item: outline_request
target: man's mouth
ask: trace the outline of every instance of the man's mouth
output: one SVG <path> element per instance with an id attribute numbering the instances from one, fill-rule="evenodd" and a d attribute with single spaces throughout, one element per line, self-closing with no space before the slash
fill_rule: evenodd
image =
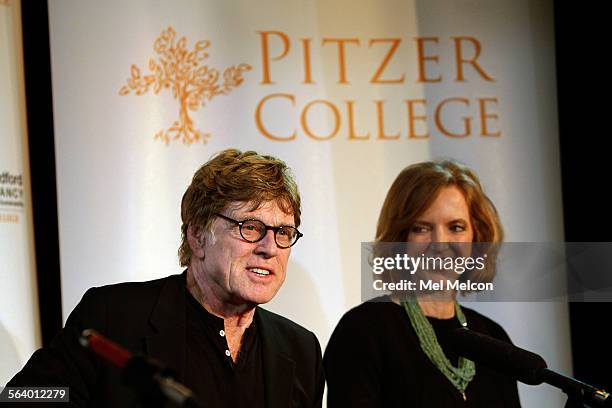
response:
<path id="1" fill-rule="evenodd" d="M 265 276 L 270 275 L 270 271 L 265 269 L 257 268 L 247 268 L 251 271 L 260 276 Z"/>

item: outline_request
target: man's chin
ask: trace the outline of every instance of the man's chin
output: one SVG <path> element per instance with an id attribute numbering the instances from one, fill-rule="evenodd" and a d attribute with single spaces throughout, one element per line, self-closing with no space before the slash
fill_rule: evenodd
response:
<path id="1" fill-rule="evenodd" d="M 247 296 L 245 296 L 245 299 L 247 303 L 252 304 L 255 306 L 268 303 L 269 302 L 273 299 L 277 292 L 277 291 L 272 292 L 274 293 L 269 292 L 263 293 L 251 293 Z"/>

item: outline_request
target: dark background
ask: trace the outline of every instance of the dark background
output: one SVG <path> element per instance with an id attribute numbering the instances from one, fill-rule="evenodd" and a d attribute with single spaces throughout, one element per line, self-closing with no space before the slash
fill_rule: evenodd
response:
<path id="1" fill-rule="evenodd" d="M 607 148 L 609 134 L 604 99 L 600 97 L 607 79 L 604 74 L 606 51 L 610 48 L 605 33 L 607 13 L 602 2 L 584 2 L 554 1 L 555 34 L 564 219 L 566 242 L 612 242 L 612 221 L 609 194 L 611 161 Z M 22 4 L 26 90 L 36 252 L 43 344 L 48 345 L 62 325 L 60 274 L 52 104 L 47 3 L 39 0 L 24 0 Z M 609 351 L 612 345 L 612 332 L 609 328 L 612 314 L 612 303 L 569 303 L 574 376 L 583 381 L 612 390 L 612 355 Z"/>
<path id="2" fill-rule="evenodd" d="M 604 102 L 604 85 L 606 80 L 602 66 L 608 46 L 603 40 L 610 37 L 606 29 L 609 24 L 602 3 L 572 3 L 568 1 L 554 1 L 559 118 L 565 239 L 569 242 L 612 242 L 612 222 L 608 180 L 611 160 L 609 156 L 606 119 L 610 117 Z M 574 376 L 582 381 L 612 390 L 612 331 L 609 327 L 612 314 L 612 303 L 569 303 Z"/>

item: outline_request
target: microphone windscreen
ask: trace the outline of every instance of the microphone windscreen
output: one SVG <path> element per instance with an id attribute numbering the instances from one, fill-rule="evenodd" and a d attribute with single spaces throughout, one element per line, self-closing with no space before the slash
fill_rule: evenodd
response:
<path id="1" fill-rule="evenodd" d="M 132 356 L 130 352 L 119 345 L 109 340 L 93 329 L 85 329 L 82 332 L 78 340 L 81 345 L 92 352 L 98 357 L 120 369 L 124 367 L 127 362 Z"/>
<path id="2" fill-rule="evenodd" d="M 465 328 L 452 329 L 446 333 L 448 344 L 460 355 L 481 365 L 530 385 L 537 385 L 543 383 L 542 372 L 547 366 L 543 358 L 537 354 L 520 348 L 511 344 Z"/>

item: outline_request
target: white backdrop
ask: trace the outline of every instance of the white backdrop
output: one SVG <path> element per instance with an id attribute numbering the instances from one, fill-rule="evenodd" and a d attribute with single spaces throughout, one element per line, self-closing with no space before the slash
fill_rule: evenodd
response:
<path id="1" fill-rule="evenodd" d="M 88 287 L 129 280 L 144 280 L 181 272 L 176 256 L 180 235 L 180 199 L 194 171 L 213 154 L 229 146 L 279 155 L 293 168 L 303 197 L 303 238 L 293 250 L 286 283 L 269 307 L 316 332 L 324 347 L 341 314 L 360 302 L 359 278 L 360 242 L 373 240 L 377 216 L 387 189 L 400 170 L 413 162 L 451 156 L 474 168 L 501 213 L 509 241 L 563 241 L 551 1 L 505 0 L 269 1 L 106 1 L 63 0 L 50 2 L 50 18 L 64 317 L 69 313 Z M 541 353 L 555 370 L 571 373 L 567 308 L 565 304 L 475 304 L 504 326 L 518 345 Z M 172 88 L 181 89 L 190 73 L 206 76 L 209 85 L 223 85 L 223 69 L 233 66 L 245 68 L 225 93 L 181 113 L 191 100 L 173 97 Z M 520 388 L 524 407 L 558 407 L 564 398 L 550 387 Z M 174 44 L 174 56 L 204 49 L 201 40 L 210 40 L 207 60 L 194 59 L 179 78 L 169 56 L 162 54 Z M 162 58 L 167 62 L 168 87 L 155 92 L 161 74 Z M 215 88 L 202 86 L 203 96 Z M 212 67 L 221 73 L 216 83 Z"/>
<path id="2" fill-rule="evenodd" d="M 34 350 L 41 345 L 36 284 L 29 176 L 28 147 L 26 128 L 21 32 L 20 1 L 0 1 L 0 385 L 4 385 L 25 363 Z"/>

